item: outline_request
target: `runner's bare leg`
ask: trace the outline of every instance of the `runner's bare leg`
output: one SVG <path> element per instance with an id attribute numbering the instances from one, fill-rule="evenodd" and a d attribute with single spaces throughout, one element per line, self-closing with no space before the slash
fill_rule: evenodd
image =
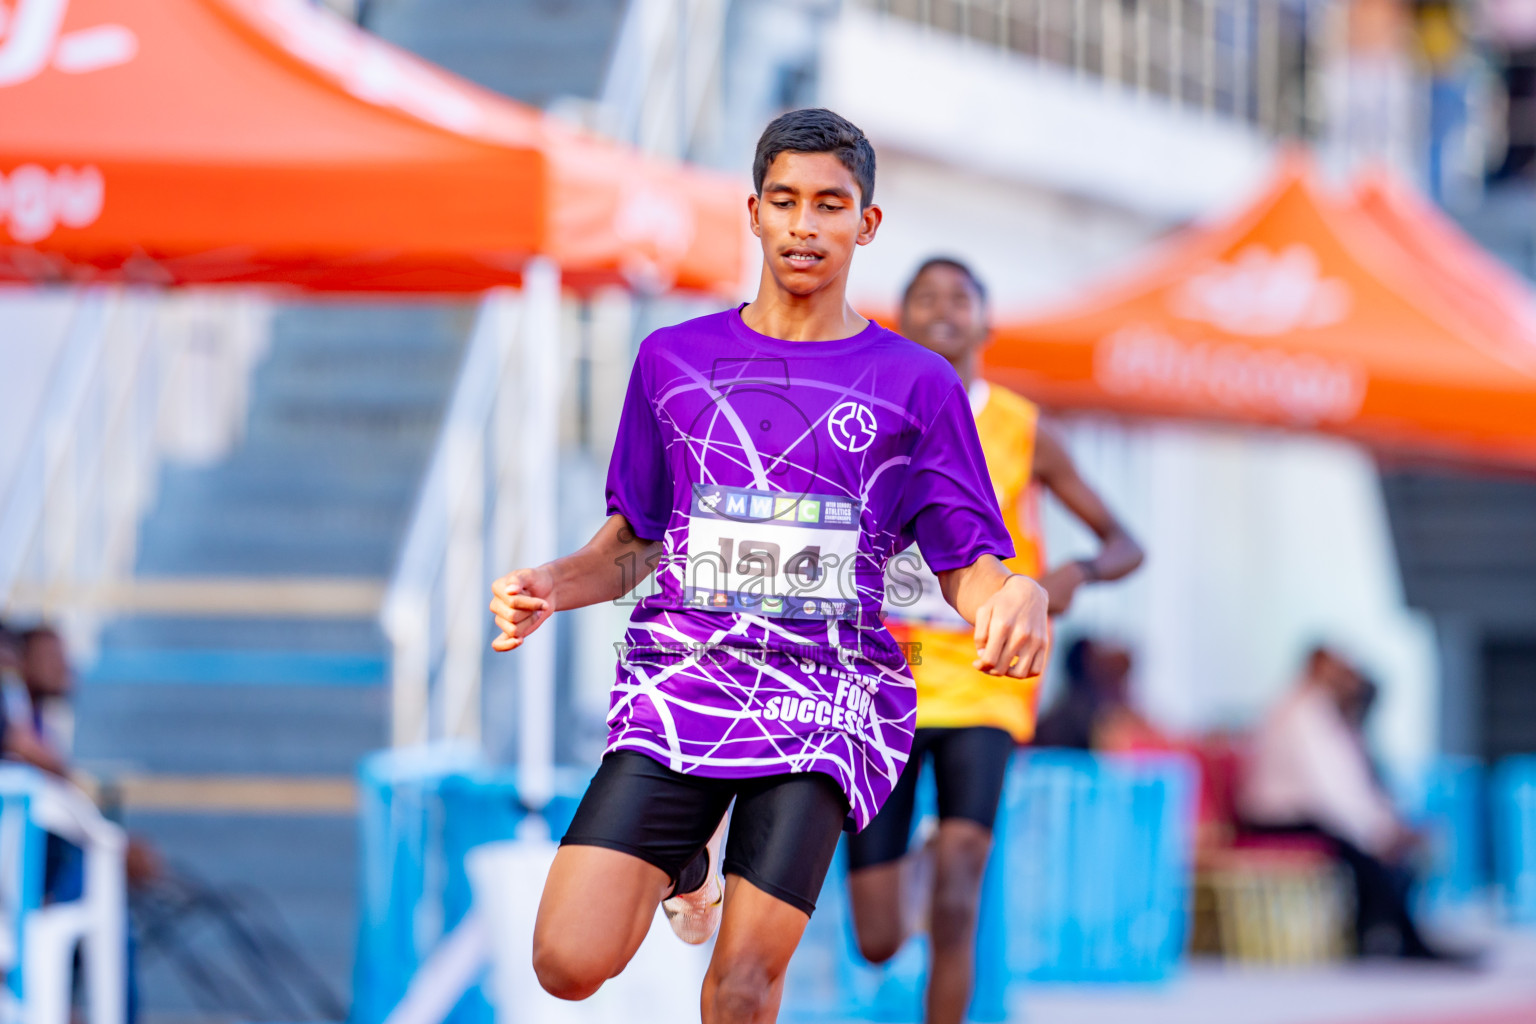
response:
<path id="1" fill-rule="evenodd" d="M 554 996 L 570 1000 L 585 999 L 624 969 L 647 935 L 659 904 L 672 887 L 665 872 L 640 858 L 603 847 L 574 845 L 559 847 L 544 887 L 535 924 L 533 947 L 534 969 L 542 987 Z"/>
<path id="2" fill-rule="evenodd" d="M 909 855 L 893 861 L 851 871 L 848 878 L 851 917 L 859 950 L 862 956 L 871 963 L 880 964 L 894 956 L 908 937 L 907 920 L 910 915 L 905 906 L 905 878 L 909 872 Z"/>
<path id="3" fill-rule="evenodd" d="M 702 1024 L 774 1024 L 783 992 L 785 971 L 809 920 L 807 913 L 759 889 L 737 875 L 728 875 L 723 920 L 701 995 Z"/>
<path id="4" fill-rule="evenodd" d="M 920 931 L 922 914 L 929 900 L 934 868 L 934 843 L 920 843 L 899 859 L 849 872 L 849 889 L 852 921 L 861 956 L 872 963 L 882 963 L 896 955 L 907 939 Z"/>
<path id="5" fill-rule="evenodd" d="M 931 959 L 927 997 L 927 1024 L 963 1024 L 973 991 L 976 938 L 982 883 L 992 843 L 992 831 L 971 820 L 957 818 L 941 821 L 937 832 L 930 929 Z"/>

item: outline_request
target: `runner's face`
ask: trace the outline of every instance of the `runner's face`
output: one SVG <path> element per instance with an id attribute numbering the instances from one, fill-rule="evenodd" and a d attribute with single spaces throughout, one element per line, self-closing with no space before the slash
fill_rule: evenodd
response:
<path id="1" fill-rule="evenodd" d="M 872 205 L 860 211 L 860 190 L 851 173 L 833 153 L 782 153 L 774 159 L 765 176 L 761 196 L 748 197 L 753 231 L 761 239 L 766 265 L 780 286 L 793 295 L 810 295 L 845 277 L 855 247 L 872 241 L 881 218 L 879 208 Z"/>
<path id="2" fill-rule="evenodd" d="M 985 311 L 981 298 L 965 274 L 954 268 L 940 264 L 927 268 L 912 285 L 901 312 L 901 334 L 950 360 L 957 361 L 984 342 L 988 334 Z"/>

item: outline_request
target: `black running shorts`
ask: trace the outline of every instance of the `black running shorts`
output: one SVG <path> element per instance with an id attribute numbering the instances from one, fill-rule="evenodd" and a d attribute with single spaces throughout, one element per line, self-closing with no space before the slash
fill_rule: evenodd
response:
<path id="1" fill-rule="evenodd" d="M 913 823 L 918 781 L 925 755 L 933 758 L 939 820 L 962 818 L 992 829 L 1010 760 L 1016 741 L 1006 730 L 992 727 L 969 727 L 961 728 L 920 728 L 915 731 L 913 748 L 906 765 L 890 796 L 867 827 L 849 838 L 849 870 L 856 870 L 895 861 L 907 852 Z"/>
<path id="2" fill-rule="evenodd" d="M 745 779 L 707 778 L 675 772 L 640 752 L 622 750 L 607 754 L 581 801 L 561 844 L 601 846 L 638 857 L 665 871 L 672 883 L 709 840 L 732 798 L 736 799 L 723 858 L 723 872 L 738 875 L 763 891 L 811 915 L 836 848 L 849 807 L 839 785 L 832 777 L 817 771 Z"/>

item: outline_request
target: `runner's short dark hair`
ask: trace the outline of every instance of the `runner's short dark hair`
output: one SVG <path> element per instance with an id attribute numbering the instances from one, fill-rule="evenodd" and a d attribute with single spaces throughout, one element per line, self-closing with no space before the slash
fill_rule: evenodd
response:
<path id="1" fill-rule="evenodd" d="M 756 193 L 761 195 L 767 170 L 779 154 L 786 152 L 834 154 L 853 176 L 860 190 L 860 209 L 866 208 L 873 200 L 875 182 L 876 160 L 873 148 L 862 131 L 845 118 L 825 108 L 803 108 L 784 113 L 769 123 L 758 140 L 753 167 L 753 180 Z"/>
<path id="2" fill-rule="evenodd" d="M 902 306 L 905 307 L 916 284 L 925 272 L 934 267 L 945 267 L 955 270 L 965 277 L 985 307 L 987 300 L 987 292 L 984 285 L 968 264 L 956 257 L 940 255 L 927 258 L 911 276 L 902 294 Z"/>

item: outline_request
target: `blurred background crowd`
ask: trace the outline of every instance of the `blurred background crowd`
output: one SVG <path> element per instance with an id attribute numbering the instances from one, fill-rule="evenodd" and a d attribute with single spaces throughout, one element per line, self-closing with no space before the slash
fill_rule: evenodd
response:
<path id="1" fill-rule="evenodd" d="M 976 1019 L 1251 1021 L 1489 1022 L 1536 1019 L 1535 948 L 1515 925 L 1536 916 L 1536 683 L 1536 0 L 156 0 L 0 0 L 0 738 L 15 771 L 0 777 L 0 1020 L 42 1004 L 22 979 L 44 956 L 27 916 L 84 900 L 95 849 L 119 849 L 128 916 L 57 927 L 123 936 L 124 983 L 141 1020 L 383 1020 L 471 902 L 464 851 L 513 834 L 530 808 L 557 823 L 600 755 L 623 604 L 575 611 L 519 659 L 489 658 L 486 581 L 512 566 L 583 542 L 602 520 L 602 484 L 634 348 L 650 329 L 750 297 L 758 263 L 740 221 L 754 139 L 775 113 L 826 105 L 860 125 L 877 146 L 884 227 L 855 260 L 849 296 L 867 315 L 889 317 L 912 270 L 936 252 L 965 259 L 985 282 L 998 335 L 988 370 L 1047 408 L 1081 467 L 1147 548 L 1147 567 L 1122 586 L 1086 589 L 1059 626 L 1035 744 L 1018 755 L 984 920 Z M 874 971 L 853 962 L 832 895 L 784 1019 L 906 1019 L 910 962 Z M 547 205 L 513 256 L 474 235 L 430 234 L 456 196 L 491 222 L 531 195 Z M 528 144 L 552 153 L 538 171 L 416 180 L 411 167 Z M 300 178 L 348 164 L 358 207 L 294 200 Z M 1043 526 L 1052 565 L 1088 552 L 1094 538 L 1050 504 Z M 1355 956 L 1436 966 L 1408 983 L 1343 966 Z M 1231 988 L 1200 971 L 1231 960 L 1278 965 Z M 454 1014 L 489 1020 L 492 996 L 475 988 Z M 199 173 L 248 172 L 241 190 L 201 185 Z M 1161 981 L 1138 1005 L 1102 986 Z M 147 197 L 127 220 L 112 205 L 135 187 Z M 614 174 L 599 213 L 583 188 Z M 332 217 L 360 240 L 327 241 Z M 604 245 L 574 233 L 598 217 Z"/>

